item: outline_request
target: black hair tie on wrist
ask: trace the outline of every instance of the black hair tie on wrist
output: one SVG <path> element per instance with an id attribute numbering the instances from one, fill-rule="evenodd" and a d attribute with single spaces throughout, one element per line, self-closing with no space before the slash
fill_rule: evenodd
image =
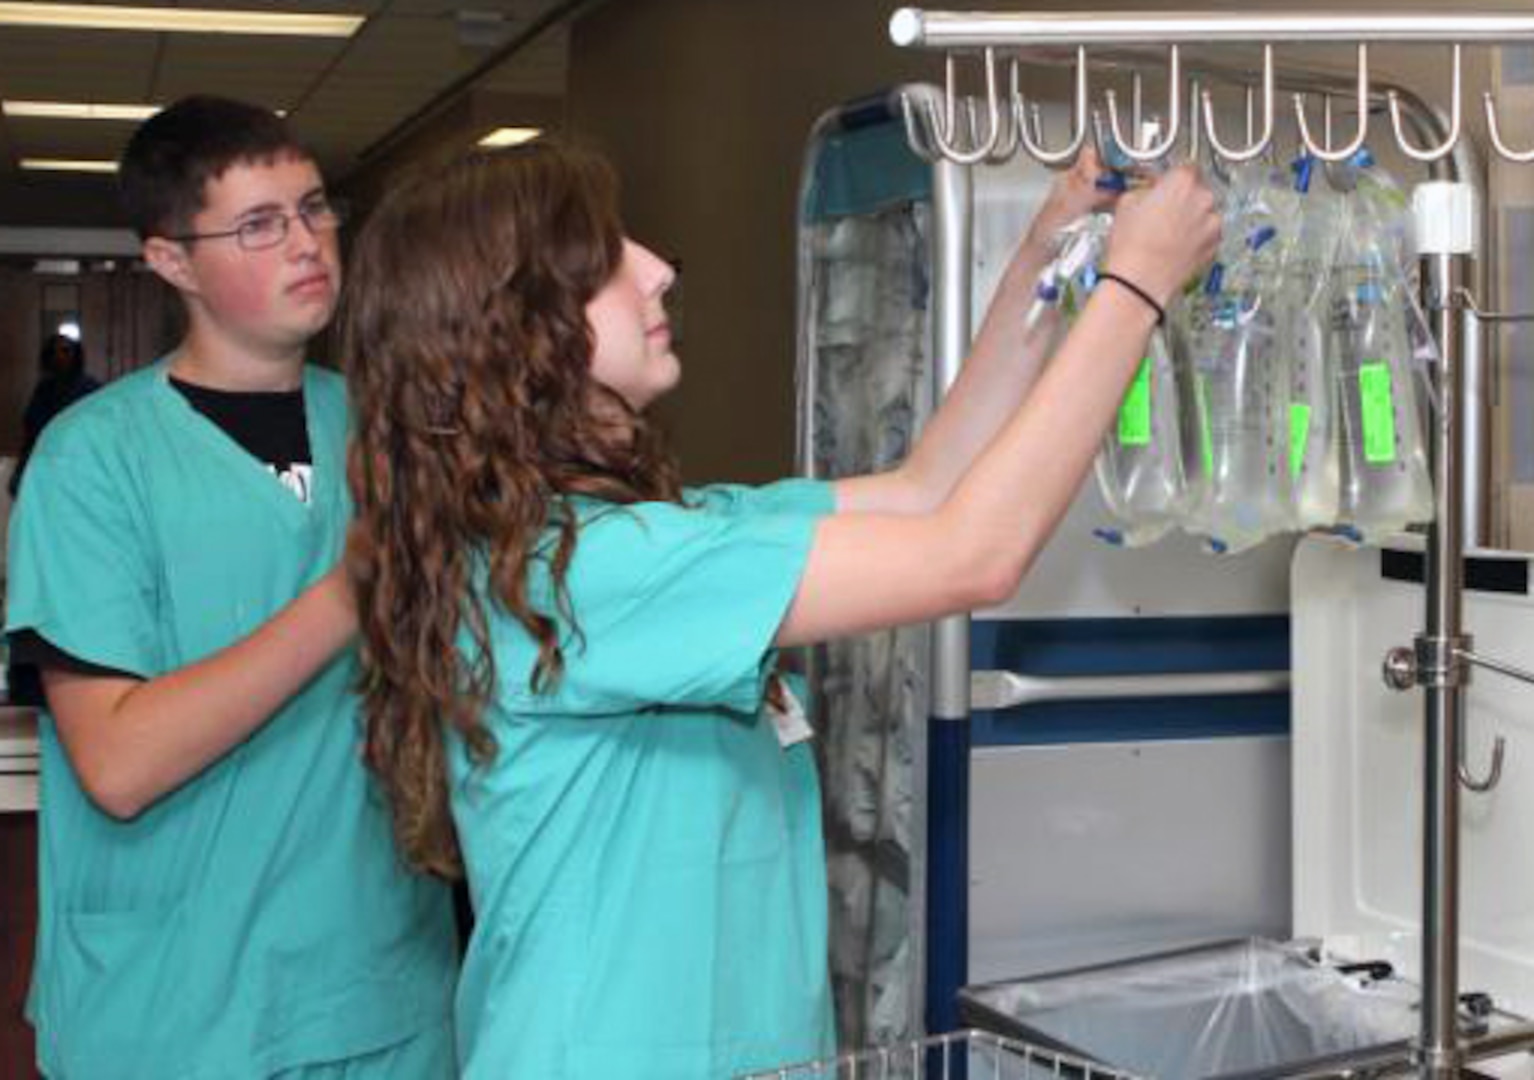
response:
<path id="1" fill-rule="evenodd" d="M 1132 281 L 1122 276 L 1112 272 L 1103 271 L 1098 273 L 1098 279 L 1112 281 L 1127 289 L 1141 300 L 1155 312 L 1157 325 L 1164 326 L 1165 322 L 1165 309 L 1147 291 Z"/>

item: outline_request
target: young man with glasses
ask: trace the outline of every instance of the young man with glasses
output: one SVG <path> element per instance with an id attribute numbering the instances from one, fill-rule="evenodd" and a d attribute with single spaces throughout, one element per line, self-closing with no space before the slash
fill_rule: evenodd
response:
<path id="1" fill-rule="evenodd" d="M 198 96 L 170 106 L 139 128 L 120 163 L 121 187 L 147 263 L 183 297 L 189 328 L 170 355 L 98 392 L 51 424 L 31 460 L 11 526 L 7 623 L 17 653 L 40 666 L 49 709 L 42 725 L 41 918 L 29 1014 L 38 1032 L 38 1065 L 49 1078 L 331 1077 L 348 1080 L 436 1080 L 454 1075 L 449 1016 L 456 952 L 448 894 L 439 883 L 406 874 L 394 853 L 388 817 L 360 762 L 350 598 L 337 572 L 349 515 L 343 471 L 347 416 L 342 379 L 305 363 L 307 344 L 331 319 L 340 283 L 336 211 L 314 162 L 273 113 L 237 102 Z"/>

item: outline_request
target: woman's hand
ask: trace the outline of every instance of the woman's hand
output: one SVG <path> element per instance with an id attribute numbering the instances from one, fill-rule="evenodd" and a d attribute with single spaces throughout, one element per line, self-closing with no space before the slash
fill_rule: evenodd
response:
<path id="1" fill-rule="evenodd" d="M 1104 172 L 1094 150 L 1088 146 L 1080 154 L 1072 167 L 1057 176 L 1049 192 L 1030 225 L 1024 245 L 1039 250 L 1049 250 L 1057 234 L 1066 226 L 1086 215 L 1109 208 L 1120 195 L 1116 190 L 1100 188 L 1097 182 Z"/>
<path id="2" fill-rule="evenodd" d="M 1132 281 L 1165 307 L 1181 286 L 1214 258 L 1220 240 L 1221 222 L 1214 195 L 1195 166 L 1185 165 L 1169 170 L 1146 187 L 1120 198 L 1102 268 Z"/>

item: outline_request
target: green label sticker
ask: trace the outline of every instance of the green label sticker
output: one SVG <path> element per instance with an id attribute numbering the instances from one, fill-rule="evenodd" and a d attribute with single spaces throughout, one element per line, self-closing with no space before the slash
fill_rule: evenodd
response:
<path id="1" fill-rule="evenodd" d="M 1214 473 L 1214 457 L 1207 399 L 1206 380 L 1201 373 L 1195 376 L 1195 390 L 1199 427 L 1201 459 L 1205 477 L 1212 477 Z"/>
<path id="2" fill-rule="evenodd" d="M 1122 446 L 1148 446 L 1151 441 L 1151 358 L 1147 355 L 1142 361 L 1135 377 L 1125 394 L 1118 413 L 1118 439 Z"/>
<path id="3" fill-rule="evenodd" d="M 1366 463 L 1380 465 L 1393 463 L 1396 459 L 1396 443 L 1391 371 L 1387 362 L 1371 362 L 1360 365 L 1358 376 L 1361 407 L 1361 421 L 1364 455 Z"/>
<path id="4" fill-rule="evenodd" d="M 1297 478 L 1301 472 L 1308 444 L 1311 408 L 1307 403 L 1291 403 L 1289 413 L 1289 469 L 1291 478 Z"/>

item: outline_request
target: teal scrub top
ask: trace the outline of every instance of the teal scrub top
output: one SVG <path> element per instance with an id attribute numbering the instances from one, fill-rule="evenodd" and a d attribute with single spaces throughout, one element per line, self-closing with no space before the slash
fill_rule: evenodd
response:
<path id="1" fill-rule="evenodd" d="M 622 1078 L 626 1080 L 713 1080 L 822 1055 L 833 1048 L 833 1021 L 827 970 L 827 897 L 818 783 L 809 743 L 784 748 L 763 711 L 764 687 L 776 661 L 772 642 L 800 581 L 818 516 L 833 509 L 829 484 L 788 481 L 763 488 L 715 487 L 688 492 L 693 509 L 657 502 L 624 507 L 576 499 L 581 531 L 566 581 L 580 636 L 563 631 L 565 671 L 553 693 L 535 695 L 527 682 L 537 651 L 532 639 L 503 611 L 490 630 L 498 684 L 484 721 L 499 746 L 494 762 L 476 767 L 457 734 L 448 736 L 453 809 L 477 916 L 457 998 L 458 1050 L 465 1080 Z M 540 610 L 553 611 L 547 580 L 534 576 L 531 595 Z"/>
<path id="2" fill-rule="evenodd" d="M 448 1021 L 456 960 L 450 896 L 438 883 L 407 873 L 395 853 L 387 812 L 361 762 L 354 651 L 348 649 L 248 739 L 129 822 L 103 814 L 81 790 L 49 717 L 41 725 L 40 927 L 29 1012 L 37 1031 L 40 1066 L 54 1080 L 152 1077 L 156 1080 L 240 1080 L 370 1053 Z M 29 628 L 81 660 L 149 679 L 197 661 L 249 634 L 338 562 L 350 511 L 343 473 L 348 414 L 343 382 L 333 373 L 307 368 L 304 389 L 315 481 L 308 506 L 169 385 L 163 362 L 102 388 L 49 424 L 28 467 L 10 530 L 7 631 Z"/>

